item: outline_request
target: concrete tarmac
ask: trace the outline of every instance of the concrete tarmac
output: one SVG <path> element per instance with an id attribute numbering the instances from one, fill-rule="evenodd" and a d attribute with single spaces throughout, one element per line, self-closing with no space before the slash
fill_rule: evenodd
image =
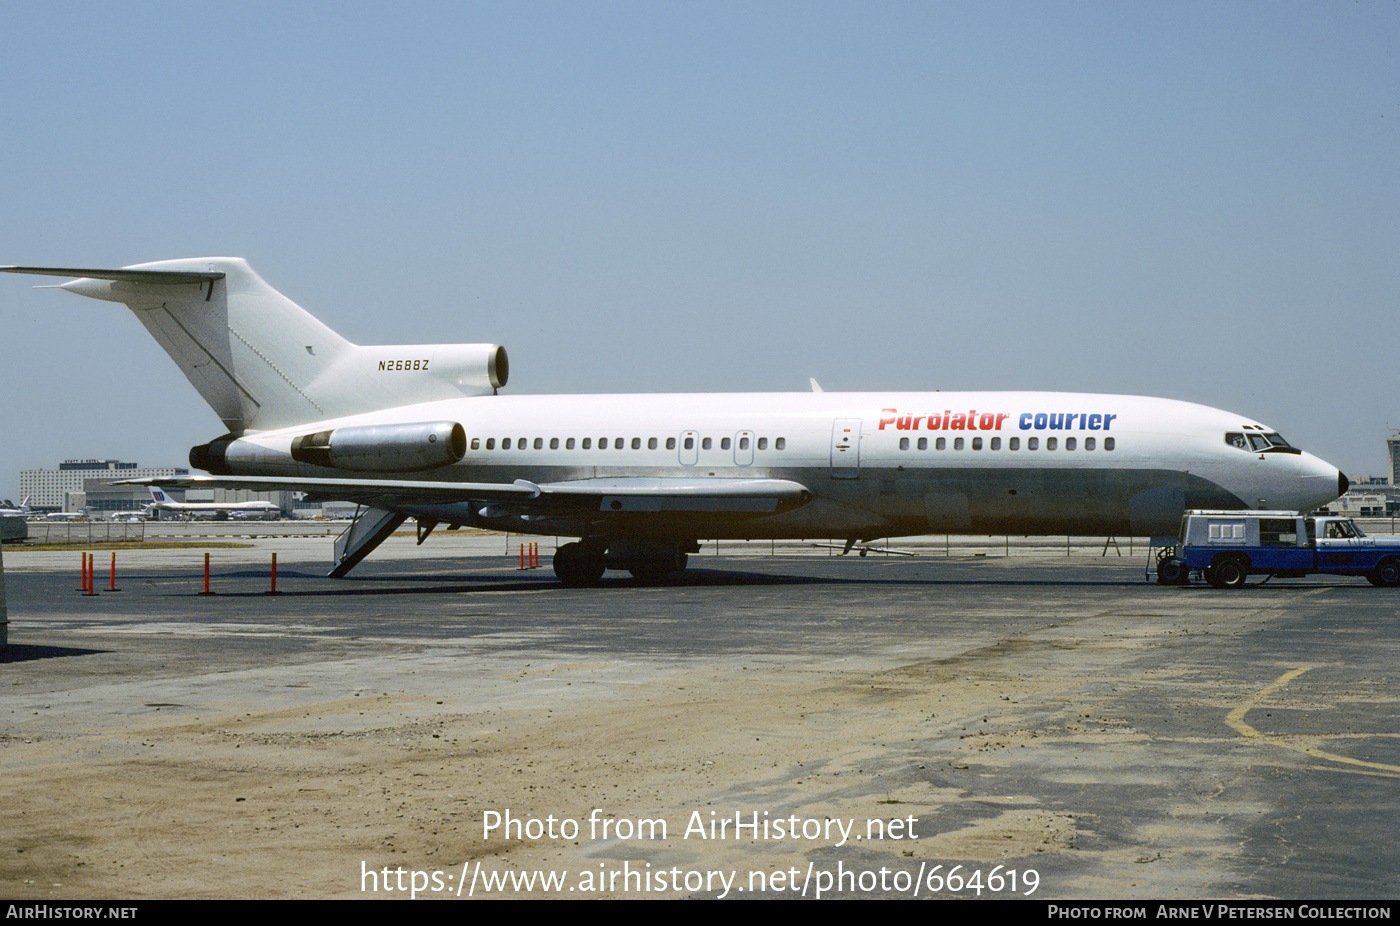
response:
<path id="1" fill-rule="evenodd" d="M 324 579 L 329 542 L 279 538 L 211 552 L 213 596 L 200 595 L 203 549 L 118 553 L 117 592 L 106 592 L 110 553 L 96 554 L 98 595 L 79 593 L 78 554 L 5 551 L 11 644 L 0 657 L 1 895 L 16 898 L 472 896 L 694 896 L 1379 899 L 1400 896 L 1400 852 L 1393 837 L 1400 767 L 1396 663 L 1400 594 L 1353 579 L 1276 580 L 1235 592 L 1145 583 L 1145 558 L 1054 553 L 944 558 L 932 544 L 913 557 L 836 557 L 791 546 L 779 555 L 694 555 L 689 571 L 664 587 L 643 587 L 612 571 L 597 589 L 562 589 L 548 567 L 525 571 L 501 538 L 434 537 L 421 547 L 396 536 L 345 580 Z M 278 552 L 278 596 L 267 594 L 271 551 Z"/>

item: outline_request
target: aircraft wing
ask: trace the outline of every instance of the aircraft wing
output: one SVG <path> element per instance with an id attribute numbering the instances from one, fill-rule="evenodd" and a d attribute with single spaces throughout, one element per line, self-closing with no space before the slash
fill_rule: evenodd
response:
<path id="1" fill-rule="evenodd" d="M 800 483 L 778 479 L 729 479 L 713 478 L 619 477 L 546 483 L 517 480 L 512 483 L 478 483 L 336 478 L 232 476 L 184 476 L 125 480 L 119 483 L 191 488 L 224 488 L 257 491 L 298 491 L 323 500 L 342 500 L 387 510 L 469 502 L 483 505 L 483 516 L 494 513 L 595 518 L 662 514 L 722 517 L 758 517 L 796 508 L 810 501 L 813 494 Z"/>

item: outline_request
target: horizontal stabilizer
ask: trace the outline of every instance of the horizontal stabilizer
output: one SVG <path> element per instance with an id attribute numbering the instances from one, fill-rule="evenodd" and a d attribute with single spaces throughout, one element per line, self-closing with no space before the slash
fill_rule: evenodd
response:
<path id="1" fill-rule="evenodd" d="M 180 271 L 158 270 L 52 268 L 40 267 L 0 266 L 0 272 L 79 278 L 96 279 L 152 285 L 206 283 L 226 278 L 225 273 L 216 271 Z"/>

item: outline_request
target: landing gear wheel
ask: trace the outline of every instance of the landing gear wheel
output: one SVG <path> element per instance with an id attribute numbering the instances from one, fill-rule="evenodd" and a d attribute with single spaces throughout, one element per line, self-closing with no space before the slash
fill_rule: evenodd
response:
<path id="1" fill-rule="evenodd" d="M 572 542 L 559 547 L 553 558 L 553 568 L 560 581 L 567 587 L 590 587 L 597 584 L 605 570 L 602 551 L 578 542 Z"/>
<path id="2" fill-rule="evenodd" d="M 1179 560 L 1171 558 L 1158 561 L 1157 568 L 1158 583 L 1163 584 L 1186 584 L 1189 580 L 1189 568 Z"/>
<path id="3" fill-rule="evenodd" d="M 1207 577 L 1213 587 L 1223 589 L 1237 589 L 1245 586 L 1248 575 L 1248 569 L 1245 563 L 1237 559 L 1230 558 L 1217 562 L 1207 572 Z"/>
<path id="4" fill-rule="evenodd" d="M 1375 569 L 1367 575 L 1367 579 L 1374 585 L 1378 587 L 1393 587 L 1400 586 L 1400 560 L 1386 559 L 1379 563 Z"/>

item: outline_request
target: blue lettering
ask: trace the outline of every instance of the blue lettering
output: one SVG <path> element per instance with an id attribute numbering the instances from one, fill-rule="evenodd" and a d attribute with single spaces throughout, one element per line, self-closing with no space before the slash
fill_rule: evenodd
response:
<path id="1" fill-rule="evenodd" d="M 1071 413 L 1024 412 L 1018 416 L 1018 427 L 1022 430 L 1074 430 L 1077 426 L 1077 430 L 1104 431 L 1110 430 L 1112 421 L 1120 416 L 1116 414 L 1075 412 Z M 973 419 L 967 419 L 965 423 L 961 419 L 954 427 L 958 429 L 978 429 Z M 986 416 L 983 416 L 982 427 L 987 428 Z"/>

